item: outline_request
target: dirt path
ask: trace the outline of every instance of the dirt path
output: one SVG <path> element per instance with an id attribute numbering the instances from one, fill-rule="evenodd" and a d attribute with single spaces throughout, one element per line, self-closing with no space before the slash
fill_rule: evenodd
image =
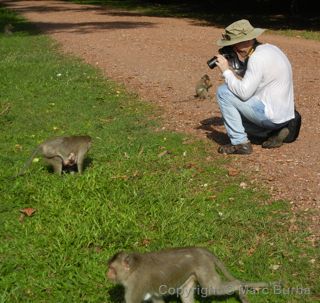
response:
<path id="1" fill-rule="evenodd" d="M 87 62 L 101 68 L 106 76 L 124 84 L 145 99 L 158 104 L 164 109 L 165 127 L 179 131 L 196 134 L 212 145 L 212 154 L 216 157 L 222 157 L 216 152 L 217 146 L 215 142 L 220 143 L 227 141 L 224 128 L 221 124 L 220 114 L 214 98 L 214 88 L 211 92 L 213 100 L 199 101 L 193 99 L 195 82 L 205 73 L 210 73 L 215 85 L 222 82 L 218 70 L 209 71 L 205 63 L 218 49 L 215 43 L 223 30 L 208 26 L 204 22 L 188 19 L 182 19 L 147 17 L 128 12 L 55 1 L 7 1 L 7 5 L 16 10 L 38 26 L 44 32 L 60 42 L 64 51 L 72 53 L 82 58 Z M 261 182 L 269 188 L 275 198 L 290 199 L 293 211 L 302 210 L 313 234 L 320 235 L 320 155 L 320 123 L 318 118 L 320 109 L 319 89 L 320 77 L 320 43 L 299 38 L 288 38 L 265 33 L 260 40 L 278 45 L 288 56 L 292 63 L 294 73 L 296 104 L 303 117 L 303 123 L 299 139 L 295 142 L 274 150 L 265 150 L 258 146 L 254 146 L 254 153 L 249 156 L 234 156 L 234 166 L 251 174 L 252 179 Z"/>

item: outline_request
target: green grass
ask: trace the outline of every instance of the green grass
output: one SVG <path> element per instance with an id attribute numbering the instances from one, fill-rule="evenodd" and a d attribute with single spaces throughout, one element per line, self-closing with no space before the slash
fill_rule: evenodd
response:
<path id="1" fill-rule="evenodd" d="M 16 30 L 13 36 L 0 35 L 0 137 L 0 179 L 0 302 L 119 302 L 123 292 L 105 279 L 106 261 L 118 250 L 151 251 L 169 247 L 194 245 L 207 247 L 224 261 L 233 274 L 243 280 L 283 281 L 285 287 L 281 293 L 250 294 L 251 302 L 319 302 L 319 252 L 305 239 L 308 235 L 303 221 L 298 221 L 299 231 L 290 230 L 291 211 L 287 201 L 274 201 L 242 174 L 230 178 L 224 166 L 230 161 L 209 151 L 217 147 L 209 142 L 201 142 L 191 137 L 161 130 L 161 120 L 155 119 L 159 111 L 103 77 L 99 71 L 75 58 L 68 57 L 59 53 L 59 46 L 45 36 L 36 33 L 28 23 L 2 8 L 0 16 L 3 25 L 11 21 Z M 86 168 L 83 176 L 66 174 L 61 177 L 51 174 L 42 162 L 33 163 L 25 176 L 13 180 L 6 178 L 18 172 L 35 146 L 48 137 L 68 134 L 89 134 L 95 140 L 89 154 Z M 36 208 L 34 215 L 20 220 L 20 210 L 27 207 Z M 227 297 L 223 302 L 237 302 L 234 297 Z M 244 189 L 238 185 L 245 181 L 249 186 Z M 288 292 L 288 286 L 295 289 Z"/>
<path id="2" fill-rule="evenodd" d="M 297 37 L 312 40 L 320 41 L 320 32 L 318 31 L 309 31 L 297 30 L 287 29 L 289 30 L 284 30 L 272 31 L 272 33 L 286 36 L 291 37 Z"/>

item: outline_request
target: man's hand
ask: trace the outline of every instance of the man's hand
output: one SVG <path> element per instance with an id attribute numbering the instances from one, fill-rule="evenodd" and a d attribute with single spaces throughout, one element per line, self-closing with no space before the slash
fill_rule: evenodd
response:
<path id="1" fill-rule="evenodd" d="M 219 54 L 217 56 L 216 64 L 219 68 L 222 73 L 226 70 L 230 68 L 229 67 L 228 60 L 223 56 Z"/>

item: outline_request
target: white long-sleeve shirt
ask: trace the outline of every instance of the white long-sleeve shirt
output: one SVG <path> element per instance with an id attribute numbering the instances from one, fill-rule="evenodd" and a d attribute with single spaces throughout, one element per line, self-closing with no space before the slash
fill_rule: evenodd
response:
<path id="1" fill-rule="evenodd" d="M 286 55 L 276 46 L 269 44 L 263 44 L 256 47 L 249 59 L 246 72 L 242 79 L 238 79 L 229 68 L 222 73 L 230 90 L 242 100 L 245 101 L 252 97 L 256 97 L 264 103 L 266 116 L 274 123 L 282 123 L 294 118 L 294 98 L 292 72 L 291 65 Z"/>

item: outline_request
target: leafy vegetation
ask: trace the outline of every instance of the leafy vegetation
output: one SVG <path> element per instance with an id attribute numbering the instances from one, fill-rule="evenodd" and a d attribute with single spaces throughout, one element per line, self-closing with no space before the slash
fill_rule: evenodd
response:
<path id="1" fill-rule="evenodd" d="M 194 245 L 207 247 L 224 261 L 236 277 L 246 280 L 284 281 L 284 289 L 249 295 L 256 302 L 318 302 L 320 290 L 318 280 L 319 266 L 318 251 L 309 244 L 303 223 L 293 218 L 287 201 L 274 201 L 262 190 L 240 173 L 228 174 L 226 158 L 212 156 L 210 143 L 199 142 L 195 138 L 162 130 L 161 120 L 155 118 L 159 110 L 152 107 L 102 76 L 99 71 L 75 58 L 62 55 L 54 42 L 33 30 L 29 24 L 5 9 L 0 9 L 1 26 L 11 21 L 15 28 L 14 36 L 0 35 L 0 134 L 2 138 L 0 148 L 0 239 L 0 302 L 119 302 L 123 291 L 108 282 L 105 277 L 107 259 L 119 250 L 149 251 L 169 247 Z M 13 180 L 8 178 L 19 170 L 35 146 L 48 137 L 68 134 L 90 134 L 94 140 L 83 176 L 66 174 L 61 177 L 52 174 L 41 161 L 32 164 L 27 175 Z M 236 302 L 235 297 L 227 297 L 223 302 Z"/>

